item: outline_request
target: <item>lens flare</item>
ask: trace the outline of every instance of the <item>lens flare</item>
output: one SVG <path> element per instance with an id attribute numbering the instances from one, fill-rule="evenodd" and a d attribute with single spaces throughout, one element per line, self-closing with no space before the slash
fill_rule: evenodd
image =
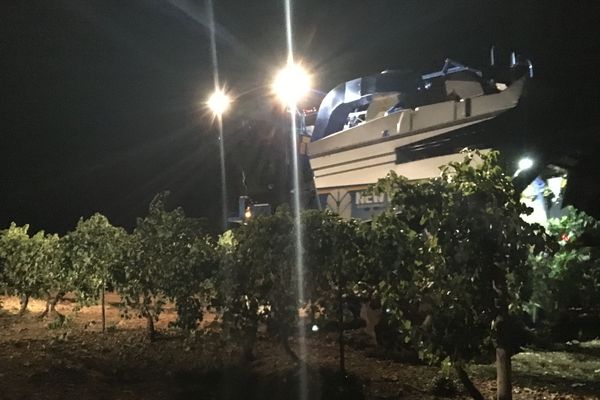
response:
<path id="1" fill-rule="evenodd" d="M 301 65 L 290 63 L 277 73 L 272 87 L 273 91 L 283 104 L 290 107 L 294 106 L 310 91 L 311 85 L 311 79 L 309 75 Z"/>
<path id="2" fill-rule="evenodd" d="M 518 167 L 520 171 L 526 170 L 532 167 L 534 163 L 534 161 L 530 158 L 527 157 L 520 159 L 518 163 Z"/>
<path id="3" fill-rule="evenodd" d="M 230 98 L 224 91 L 219 89 L 214 92 L 209 98 L 207 102 L 208 108 L 216 115 L 221 115 L 229 109 L 231 102 Z"/>

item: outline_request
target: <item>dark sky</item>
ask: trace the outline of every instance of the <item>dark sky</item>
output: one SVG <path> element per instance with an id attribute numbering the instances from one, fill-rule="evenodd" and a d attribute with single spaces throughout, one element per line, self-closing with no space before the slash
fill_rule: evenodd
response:
<path id="1" fill-rule="evenodd" d="M 174 203 L 182 205 L 191 215 L 202 215 L 217 224 L 220 211 L 218 145 L 212 119 L 201 106 L 212 85 L 212 67 L 204 1 L 81 0 L 1 1 L 0 6 L 0 145 L 3 154 L 0 172 L 0 228 L 13 221 L 32 224 L 33 228 L 62 232 L 72 228 L 79 217 L 98 211 L 107 215 L 114 223 L 130 227 L 145 210 L 154 193 L 170 188 Z M 513 49 L 531 58 L 535 66 L 535 101 L 537 108 L 527 129 L 545 134 L 560 147 L 572 139 L 585 148 L 597 146 L 598 69 L 600 65 L 600 37 L 596 32 L 599 19 L 593 1 L 564 2 L 538 1 L 365 1 L 297 0 L 294 5 L 295 56 L 313 69 L 317 91 L 326 92 L 342 81 L 395 68 L 427 72 L 440 67 L 447 56 L 477 67 L 487 63 L 489 47 L 494 44 L 502 55 Z M 277 67 L 285 60 L 285 28 L 281 0 L 214 0 L 220 77 L 235 94 L 250 92 L 238 99 L 235 111 L 226 117 L 229 164 L 233 164 L 249 150 L 230 143 L 240 143 L 241 126 L 253 120 L 276 124 L 277 111 L 266 89 Z M 230 194 L 232 206 L 237 193 L 233 184 Z M 311 100 L 318 106 L 318 93 Z"/>

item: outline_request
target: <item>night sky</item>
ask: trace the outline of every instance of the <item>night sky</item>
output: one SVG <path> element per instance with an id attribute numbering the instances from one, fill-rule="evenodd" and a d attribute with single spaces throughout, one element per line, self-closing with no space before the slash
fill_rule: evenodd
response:
<path id="1" fill-rule="evenodd" d="M 206 217 L 211 226 L 218 225 L 220 209 L 218 141 L 216 129 L 202 104 L 213 86 L 206 8 L 204 1 L 78 0 L 8 1 L 0 2 L 0 145 L 3 154 L 0 172 L 0 229 L 13 221 L 58 233 L 71 229 L 79 218 L 100 211 L 116 224 L 131 227 L 157 191 L 171 190 L 173 205 L 182 205 L 190 215 Z M 317 106 L 325 92 L 344 81 L 390 68 L 427 72 L 440 68 L 446 56 L 476 67 L 486 65 L 491 44 L 498 48 L 498 62 L 507 62 L 510 49 L 532 59 L 536 74 L 527 103 L 532 105 L 521 134 L 535 137 L 550 157 L 575 156 L 579 163 L 578 178 L 592 194 L 590 202 L 600 203 L 599 178 L 595 150 L 600 148 L 598 121 L 600 38 L 596 31 L 600 22 L 593 1 L 562 2 L 538 1 L 365 1 L 301 0 L 294 2 L 295 55 L 313 70 L 315 92 L 306 104 Z M 250 180 L 260 181 L 260 160 L 275 159 L 286 152 L 279 136 L 283 115 L 267 92 L 275 69 L 285 61 L 285 32 L 283 3 L 278 0 L 214 0 L 220 78 L 239 98 L 232 113 L 225 117 L 231 209 L 240 193 L 242 168 Z"/>

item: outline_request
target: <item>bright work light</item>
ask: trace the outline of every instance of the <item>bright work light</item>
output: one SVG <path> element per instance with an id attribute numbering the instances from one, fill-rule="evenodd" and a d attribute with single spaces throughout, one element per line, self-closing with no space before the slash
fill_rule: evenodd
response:
<path id="1" fill-rule="evenodd" d="M 213 114 L 221 116 L 229 108 L 231 101 L 230 97 L 223 91 L 219 89 L 214 92 L 210 97 L 207 102 L 208 107 L 213 113 Z"/>
<path id="2" fill-rule="evenodd" d="M 515 172 L 513 176 L 513 178 L 517 177 L 520 173 L 526 170 L 531 168 L 534 164 L 534 162 L 531 158 L 527 157 L 524 157 L 519 160 L 518 164 L 518 168 Z"/>
<path id="3" fill-rule="evenodd" d="M 532 167 L 534 163 L 533 160 L 527 157 L 526 157 L 519 160 L 518 167 L 521 171 L 526 170 Z"/>
<path id="4" fill-rule="evenodd" d="M 311 83 L 309 74 L 300 66 L 297 64 L 289 64 L 284 68 L 278 72 L 272 86 L 273 91 L 283 104 L 287 106 L 294 107 L 296 106 L 297 102 L 309 92 Z"/>

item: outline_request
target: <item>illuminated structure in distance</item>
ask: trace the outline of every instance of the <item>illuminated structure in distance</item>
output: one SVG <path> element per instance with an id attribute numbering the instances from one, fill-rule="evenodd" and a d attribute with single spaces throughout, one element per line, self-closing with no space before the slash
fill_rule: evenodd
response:
<path id="1" fill-rule="evenodd" d="M 489 127 L 497 117 L 517 107 L 527 80 L 532 74 L 531 62 L 511 57 L 508 80 L 501 83 L 478 70 L 447 59 L 441 70 L 415 77 L 400 71 L 388 71 L 342 83 L 328 93 L 320 104 L 308 152 L 320 208 L 328 208 L 344 217 L 368 219 L 387 207 L 385 197 L 363 196 L 362 191 L 368 186 L 392 171 L 411 180 L 427 179 L 440 176 L 439 166 L 464 158 L 460 152 L 464 147 L 484 151 L 497 148 L 504 142 L 510 141 L 510 132 L 500 135 Z"/>

